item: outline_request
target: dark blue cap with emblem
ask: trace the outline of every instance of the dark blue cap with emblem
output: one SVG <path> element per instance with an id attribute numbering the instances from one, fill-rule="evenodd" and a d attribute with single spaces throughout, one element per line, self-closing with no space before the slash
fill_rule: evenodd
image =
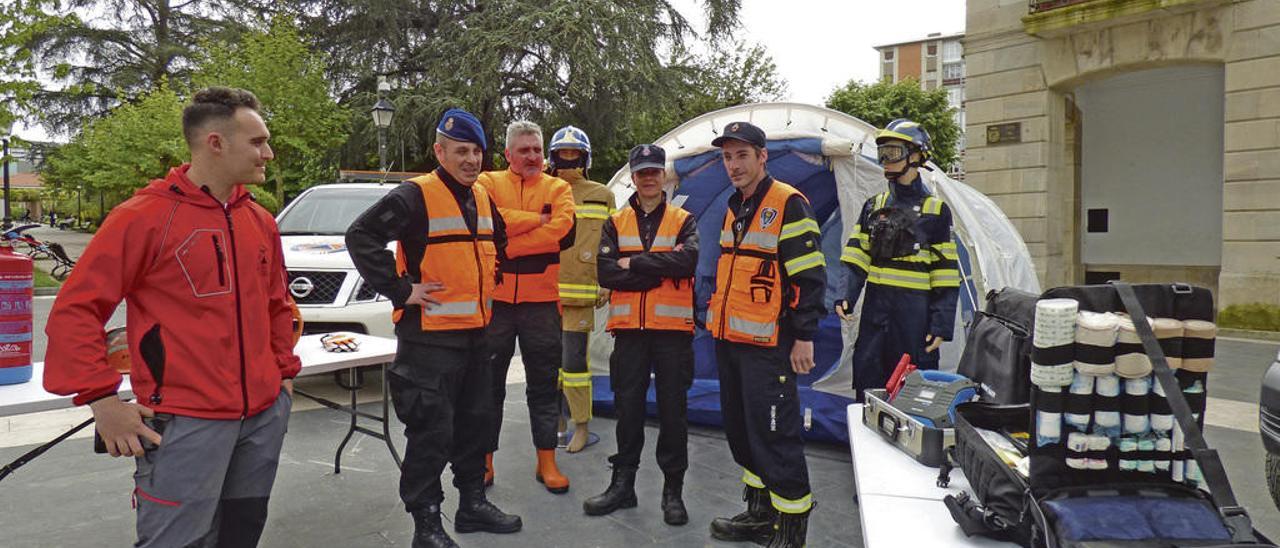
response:
<path id="1" fill-rule="evenodd" d="M 437 132 L 452 140 L 477 144 L 483 150 L 487 150 L 487 142 L 481 122 L 472 114 L 460 108 L 452 108 L 444 113 L 437 127 Z"/>
<path id="2" fill-rule="evenodd" d="M 721 147 L 725 141 L 730 140 L 742 141 L 760 148 L 765 148 L 767 145 L 765 132 L 758 127 L 748 122 L 733 122 L 726 125 L 721 135 L 713 140 L 711 144 L 716 147 Z"/>
<path id="3" fill-rule="evenodd" d="M 641 144 L 630 150 L 629 157 L 629 168 L 632 173 L 645 169 L 654 168 L 665 170 L 666 164 L 665 150 L 657 145 L 649 144 Z"/>

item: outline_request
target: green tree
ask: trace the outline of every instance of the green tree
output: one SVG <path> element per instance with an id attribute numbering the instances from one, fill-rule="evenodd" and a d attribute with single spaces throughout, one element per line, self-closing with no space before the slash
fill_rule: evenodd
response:
<path id="1" fill-rule="evenodd" d="M 957 144 L 962 131 L 955 120 L 955 111 L 949 104 L 946 89 L 924 91 L 916 80 L 904 80 L 896 84 L 885 81 L 870 84 L 852 81 L 832 92 L 825 102 L 828 108 L 849 114 L 880 128 L 897 118 L 908 118 L 924 126 L 931 138 L 935 164 L 944 170 L 949 169 L 958 159 Z"/>
<path id="2" fill-rule="evenodd" d="M 252 31 L 235 44 L 211 44 L 193 79 L 195 89 L 217 84 L 251 90 L 260 99 L 263 116 L 272 134 L 270 143 L 277 157 L 268 166 L 268 178 L 274 182 L 274 203 L 283 203 L 286 191 L 293 194 L 317 183 L 337 178 L 336 151 L 348 138 L 350 120 L 349 110 L 338 105 L 329 93 L 330 84 L 325 75 L 325 56 L 308 50 L 291 18 L 281 16 L 274 19 L 266 29 Z"/>
<path id="3" fill-rule="evenodd" d="M 43 177 L 52 187 L 70 189 L 83 188 L 86 197 L 97 192 L 108 209 L 126 198 L 151 179 L 165 176 L 169 169 L 183 163 L 189 155 L 181 130 L 182 99 L 162 80 L 158 88 L 142 96 L 135 102 L 116 107 L 106 116 L 88 122 L 69 143 L 60 147 L 47 159 Z"/>
<path id="4" fill-rule="evenodd" d="M 438 116 L 448 106 L 462 106 L 474 112 L 485 125 L 491 144 L 498 146 L 503 126 L 516 117 L 545 122 L 561 115 L 582 126 L 607 147 L 615 128 L 624 123 L 645 90 L 655 89 L 665 69 L 659 53 L 695 37 L 696 32 L 670 1 L 642 2 L 631 0 L 448 0 L 426 3 L 410 0 L 385 0 L 353 8 L 349 0 L 290 0 L 263 4 L 264 9 L 284 9 L 297 15 L 305 34 L 330 55 L 330 76 L 335 80 L 340 101 L 356 112 L 367 112 L 376 100 L 377 77 L 388 77 L 396 90 L 388 97 L 397 107 L 391 142 L 402 144 L 410 157 L 396 167 L 424 170 L 432 164 L 426 153 Z M 346 165 L 371 164 L 377 135 L 368 116 L 356 116 L 352 142 L 343 150 Z M 702 0 L 698 3 L 708 12 L 708 35 L 724 34 L 736 25 L 739 0 Z"/>
<path id="5" fill-rule="evenodd" d="M 175 84 L 188 80 L 200 42 L 211 39 L 231 42 L 242 31 L 243 25 L 221 14 L 235 13 L 236 0 L 17 0 L 23 4 L 39 4 L 50 21 L 14 38 L 17 47 L 40 61 L 41 66 L 35 67 L 48 83 L 31 94 L 32 103 L 46 125 L 57 131 L 74 131 L 89 117 L 101 116 L 122 102 L 130 102 L 156 88 L 163 79 Z"/>

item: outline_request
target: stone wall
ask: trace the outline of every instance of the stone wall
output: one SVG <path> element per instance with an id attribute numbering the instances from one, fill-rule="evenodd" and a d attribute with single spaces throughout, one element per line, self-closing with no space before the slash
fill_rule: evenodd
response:
<path id="1" fill-rule="evenodd" d="M 1216 280 L 1221 305 L 1249 302 L 1280 304 L 1280 0 L 1205 0 L 1042 32 L 1037 37 L 1027 33 L 1023 19 L 1029 14 L 1026 0 L 968 0 L 965 47 L 968 76 L 966 87 L 967 132 L 966 181 L 993 198 L 1018 227 L 1032 253 L 1041 282 L 1047 287 L 1084 281 L 1078 263 L 1076 223 L 1078 194 L 1071 91 L 1081 83 L 1122 72 L 1186 63 L 1225 63 L 1223 246 L 1221 270 Z M 1021 143 L 988 145 L 984 138 L 988 124 L 1021 122 Z M 1203 271 L 1176 268 L 1146 269 L 1139 265 L 1123 269 L 1147 280 L 1184 275 L 1201 282 L 1213 279 Z M 1136 5 L 1132 0 L 1115 0 L 1118 7 Z"/>

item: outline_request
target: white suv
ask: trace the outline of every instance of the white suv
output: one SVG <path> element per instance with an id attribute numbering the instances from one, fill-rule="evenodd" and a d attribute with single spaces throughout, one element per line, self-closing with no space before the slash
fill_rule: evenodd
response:
<path id="1" fill-rule="evenodd" d="M 288 288 L 301 312 L 306 333 L 326 333 L 336 331 L 348 331 L 392 338 L 394 334 L 391 318 L 392 304 L 363 282 L 346 250 L 345 232 L 357 217 L 393 188 L 398 183 L 343 183 L 319 185 L 306 190 L 290 203 L 277 217 L 289 282 Z"/>

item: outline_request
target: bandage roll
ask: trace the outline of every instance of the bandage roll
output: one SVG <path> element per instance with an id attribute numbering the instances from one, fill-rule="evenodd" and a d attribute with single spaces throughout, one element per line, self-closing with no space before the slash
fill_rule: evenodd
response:
<path id="1" fill-rule="evenodd" d="M 1033 345 L 1042 348 L 1049 348 L 1066 344 L 1071 345 L 1074 341 L 1078 308 L 1078 302 L 1073 299 L 1045 299 L 1037 302 L 1034 324 Z"/>
<path id="2" fill-rule="evenodd" d="M 1140 459 L 1138 463 L 1138 471 L 1152 474 L 1155 470 L 1153 456 L 1155 448 L 1155 441 L 1149 438 L 1141 438 L 1138 442 L 1138 451 L 1140 455 Z"/>
<path id="3" fill-rule="evenodd" d="M 1121 430 L 1121 381 L 1116 375 L 1095 376 L 1093 403 L 1093 432 L 1109 437 L 1119 437 Z"/>
<path id="4" fill-rule="evenodd" d="M 1092 413 L 1094 386 L 1096 377 L 1088 375 L 1075 374 L 1066 397 L 1064 420 L 1069 426 L 1080 432 L 1087 432 Z"/>
<path id="5" fill-rule="evenodd" d="M 1118 468 L 1123 471 L 1136 471 L 1138 466 L 1138 460 L 1136 459 L 1138 448 L 1138 442 L 1137 438 L 1126 436 L 1119 439 L 1118 447 L 1120 452 L 1119 459 Z"/>
<path id="6" fill-rule="evenodd" d="M 1151 378 L 1151 393 L 1148 399 L 1151 421 L 1151 429 L 1156 432 L 1167 436 L 1174 426 L 1174 420 L 1170 406 L 1163 387 L 1157 379 Z"/>
<path id="7" fill-rule="evenodd" d="M 1072 382 L 1075 370 L 1071 362 L 1063 364 L 1055 365 L 1043 365 L 1033 362 L 1031 365 L 1031 382 L 1037 386 L 1045 389 L 1057 387 L 1058 388 L 1069 386 Z"/>
<path id="8" fill-rule="evenodd" d="M 1177 369 L 1181 366 L 1183 351 L 1183 339 L 1184 323 L 1178 320 L 1169 318 L 1155 318 L 1152 323 L 1154 333 L 1157 338 L 1163 353 L 1170 368 Z"/>
<path id="9" fill-rule="evenodd" d="M 1185 438 L 1180 428 L 1175 425 L 1172 430 L 1171 445 L 1171 450 L 1172 456 L 1170 474 L 1172 480 L 1181 483 L 1185 481 L 1185 468 L 1187 453 L 1185 450 Z"/>
<path id="10" fill-rule="evenodd" d="M 1175 372 L 1185 398 L 1197 422 L 1201 422 L 1201 418 L 1206 408 L 1207 400 L 1206 387 L 1208 373 L 1192 371 L 1185 368 Z"/>
<path id="11" fill-rule="evenodd" d="M 1087 469 L 1088 463 L 1089 435 L 1082 432 L 1073 432 L 1067 435 L 1067 444 L 1066 463 L 1069 468 L 1080 470 Z"/>
<path id="12" fill-rule="evenodd" d="M 1158 437 L 1155 441 L 1155 469 L 1161 472 L 1168 472 L 1170 469 L 1170 465 L 1172 457 L 1172 446 L 1171 439 L 1167 437 Z"/>
<path id="13" fill-rule="evenodd" d="M 1124 379 L 1124 394 L 1120 397 L 1122 410 L 1123 432 L 1127 435 L 1138 435 L 1145 434 L 1150 428 L 1149 412 L 1150 414 L 1149 397 L 1151 377 L 1144 377 L 1136 379 Z"/>
<path id="14" fill-rule="evenodd" d="M 1182 368 L 1195 372 L 1204 373 L 1210 371 L 1214 365 L 1215 340 L 1217 331 L 1216 325 L 1211 322 L 1199 320 L 1189 320 L 1184 322 L 1184 330 L 1182 348 Z"/>
<path id="15" fill-rule="evenodd" d="M 1043 388 L 1037 387 L 1035 396 L 1036 408 L 1036 431 L 1037 447 L 1058 443 L 1061 439 L 1062 412 L 1064 401 L 1061 387 L 1055 387 Z"/>
<path id="16" fill-rule="evenodd" d="M 1186 483 L 1195 486 L 1200 486 L 1203 482 L 1203 478 L 1198 464 L 1193 458 L 1189 458 L 1184 461 L 1185 471 L 1185 475 L 1184 473 Z"/>
<path id="17" fill-rule="evenodd" d="M 1077 321 L 1074 348 L 1074 365 L 1077 372 L 1100 376 L 1115 373 L 1115 346 L 1119 317 L 1110 313 L 1097 313 L 1089 311 L 1080 311 L 1077 315 Z"/>
<path id="18" fill-rule="evenodd" d="M 1150 374 L 1152 370 L 1151 363 L 1143 350 L 1140 338 L 1131 319 L 1126 317 L 1120 319 L 1115 350 L 1116 354 L 1116 374 L 1124 378 L 1139 378 Z"/>
<path id="19" fill-rule="evenodd" d="M 1086 467 L 1091 470 L 1104 470 L 1108 468 L 1108 464 L 1106 458 L 1106 452 L 1111 444 L 1110 438 L 1104 435 L 1098 434 L 1090 434 L 1088 437 L 1088 453 Z"/>

